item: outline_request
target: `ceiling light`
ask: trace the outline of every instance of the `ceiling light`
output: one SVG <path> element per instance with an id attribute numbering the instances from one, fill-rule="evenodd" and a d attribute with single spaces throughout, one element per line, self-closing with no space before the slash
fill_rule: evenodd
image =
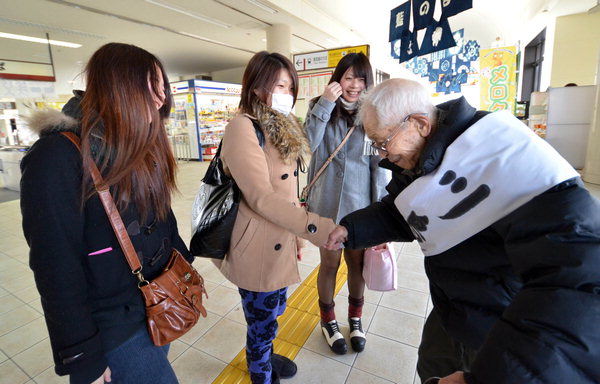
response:
<path id="1" fill-rule="evenodd" d="M 173 11 L 193 18 L 201 21 L 213 24 L 219 26 L 223 28 L 230 28 L 233 26 L 226 23 L 197 13 L 180 8 L 174 5 L 168 4 L 170 3 L 161 2 L 153 0 L 144 0 L 151 4 L 165 8 Z"/>
<path id="2" fill-rule="evenodd" d="M 72 48 L 78 48 L 82 46 L 81 44 L 72 43 L 68 42 L 54 40 L 50 40 L 42 38 L 38 38 L 29 36 L 0 32 L 0 38 L 6 38 L 26 41 L 39 43 L 46 44 L 50 43 L 51 45 L 62 46 Z"/>
<path id="3" fill-rule="evenodd" d="M 268 12 L 272 14 L 274 14 L 278 13 L 278 11 L 268 6 L 257 0 L 245 0 L 248 2 Z"/>

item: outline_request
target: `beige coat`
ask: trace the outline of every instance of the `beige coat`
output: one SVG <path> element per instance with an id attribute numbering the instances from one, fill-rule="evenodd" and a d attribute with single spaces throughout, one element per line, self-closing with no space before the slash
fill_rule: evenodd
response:
<path id="1" fill-rule="evenodd" d="M 264 107 L 258 120 L 265 133 L 264 149 L 260 147 L 252 122 L 246 115 L 240 115 L 231 120 L 226 128 L 221 151 L 226 172 L 232 175 L 242 193 L 242 197 L 231 239 L 230 249 L 224 260 L 216 262 L 223 274 L 233 283 L 243 289 L 259 292 L 273 291 L 301 281 L 297 265 L 297 246 L 303 242 L 297 236 L 308 240 L 318 246 L 324 245 L 330 232 L 336 227 L 333 221 L 305 211 L 298 203 L 296 160 L 308 148 L 304 131 L 293 116 L 287 118 Z"/>

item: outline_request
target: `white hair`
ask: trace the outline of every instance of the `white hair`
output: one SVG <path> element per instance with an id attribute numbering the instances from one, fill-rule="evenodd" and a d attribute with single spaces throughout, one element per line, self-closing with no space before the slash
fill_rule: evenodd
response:
<path id="1" fill-rule="evenodd" d="M 358 121 L 361 122 L 367 113 L 374 113 L 371 118 L 375 117 L 379 128 L 394 126 L 398 125 L 407 115 L 415 113 L 426 113 L 431 120 L 435 119 L 435 107 L 430 98 L 428 90 L 422 85 L 416 81 L 405 79 L 396 78 L 384 81 L 371 90 L 365 93 L 361 99 L 361 107 L 358 116 Z"/>

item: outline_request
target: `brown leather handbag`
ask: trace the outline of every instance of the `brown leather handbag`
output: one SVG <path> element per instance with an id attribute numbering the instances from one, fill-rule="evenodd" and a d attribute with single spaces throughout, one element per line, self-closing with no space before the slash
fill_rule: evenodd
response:
<path id="1" fill-rule="evenodd" d="M 171 257 L 162 273 L 152 281 L 147 281 L 142 274 L 142 267 L 119 213 L 108 188 L 99 188 L 102 182 L 102 176 L 92 161 L 91 171 L 92 179 L 111 224 L 131 270 L 139 280 L 138 285 L 144 297 L 149 335 L 155 345 L 160 346 L 166 345 L 189 331 L 197 322 L 201 314 L 205 318 L 207 314 L 202 302 L 203 293 L 208 298 L 204 285 L 203 279 L 191 264 L 176 249 L 172 249 Z M 71 132 L 62 132 L 70 140 L 80 149 L 80 141 L 78 136 Z"/>

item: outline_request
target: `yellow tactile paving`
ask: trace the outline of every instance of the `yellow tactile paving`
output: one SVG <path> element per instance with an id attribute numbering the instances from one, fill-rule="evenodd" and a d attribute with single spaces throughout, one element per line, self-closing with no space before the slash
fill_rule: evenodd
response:
<path id="1" fill-rule="evenodd" d="M 286 356 L 293 360 L 296 356 L 310 335 L 320 319 L 318 303 L 317 283 L 318 266 L 313 271 L 300 285 L 288 299 L 286 311 L 279 319 L 279 328 L 278 335 L 274 342 L 274 349 L 276 353 Z M 251 384 L 250 377 L 247 370 L 245 349 L 242 349 L 213 382 L 213 384 Z M 347 281 L 347 267 L 342 257 L 336 280 L 335 296 Z"/>

